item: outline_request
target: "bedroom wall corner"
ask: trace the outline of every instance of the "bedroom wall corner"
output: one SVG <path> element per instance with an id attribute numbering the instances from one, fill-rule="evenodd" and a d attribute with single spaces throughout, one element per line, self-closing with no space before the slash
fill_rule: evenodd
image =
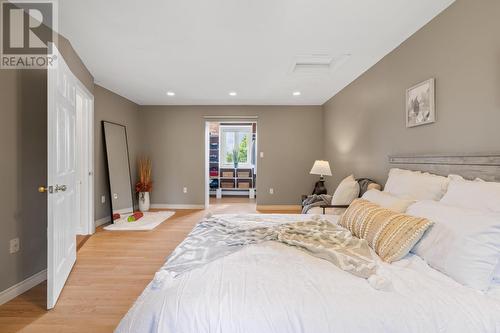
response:
<path id="1" fill-rule="evenodd" d="M 137 173 L 137 159 L 142 150 L 142 136 L 143 134 L 139 110 L 139 106 L 135 103 L 103 87 L 96 84 L 94 88 L 94 192 L 95 218 L 96 224 L 102 224 L 111 221 L 110 194 L 108 179 L 108 172 L 105 165 L 104 146 L 102 131 L 102 120 L 109 121 L 125 125 L 127 129 L 127 134 L 132 182 L 132 186 L 134 186 Z M 105 203 L 101 202 L 101 196 L 105 196 Z M 137 204 L 137 198 L 134 192 L 134 203 Z"/>
<path id="2" fill-rule="evenodd" d="M 389 167 L 387 155 L 398 154 L 481 153 L 499 151 L 500 133 L 498 129 L 500 118 L 500 36 L 496 31 L 500 31 L 500 2 L 494 0 L 476 1 L 458 0 L 361 76 L 324 104 L 324 144 L 326 157 L 332 163 L 333 177 L 328 182 L 329 188 L 333 190 L 342 178 L 352 173 L 357 177 L 370 177 L 384 185 Z M 407 129 L 405 125 L 405 92 L 407 88 L 432 77 L 436 78 L 436 123 Z"/>
<path id="3" fill-rule="evenodd" d="M 257 198 L 257 205 L 295 205 L 300 203 L 301 195 L 311 192 L 316 177 L 309 175 L 309 171 L 315 160 L 323 157 L 323 145 L 322 110 L 320 106 L 141 106 L 140 110 L 144 128 L 144 150 L 152 159 L 154 188 L 152 194 L 152 204 L 157 205 L 194 205 L 203 206 L 205 199 L 205 179 L 204 150 L 205 116 L 258 116 L 258 150 L 265 153 L 263 159 L 258 157 Z M 274 194 L 269 193 L 269 187 L 274 188 Z M 183 193 L 183 187 L 187 187 L 189 192 Z"/>

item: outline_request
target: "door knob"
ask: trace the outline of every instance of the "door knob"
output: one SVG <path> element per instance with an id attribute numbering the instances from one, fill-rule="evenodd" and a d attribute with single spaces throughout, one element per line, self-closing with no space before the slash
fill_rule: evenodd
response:
<path id="1" fill-rule="evenodd" d="M 47 193 L 45 192 L 51 193 L 53 192 L 53 188 L 52 186 L 44 187 L 45 186 L 41 186 L 38 188 L 38 192 L 41 193 Z"/>
<path id="2" fill-rule="evenodd" d="M 56 185 L 55 187 L 55 191 L 57 192 L 61 191 L 63 192 L 67 190 L 67 186 L 65 185 Z"/>

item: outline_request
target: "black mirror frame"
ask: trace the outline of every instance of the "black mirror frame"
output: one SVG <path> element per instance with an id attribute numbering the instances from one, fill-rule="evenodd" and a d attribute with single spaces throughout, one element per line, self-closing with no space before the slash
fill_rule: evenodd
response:
<path id="1" fill-rule="evenodd" d="M 124 128 L 127 153 L 128 167 L 129 171 L 129 175 L 131 187 L 130 190 L 131 191 L 132 207 L 134 212 L 135 210 L 134 192 L 133 189 L 134 185 L 132 179 L 130 163 L 130 159 L 127 130 L 126 126 L 118 123 L 103 120 L 101 122 L 102 126 L 102 134 L 104 150 L 104 156 L 107 176 L 108 184 L 108 199 L 110 204 L 111 220 L 110 222 L 113 223 L 114 222 L 113 217 L 113 205 L 111 189 L 111 183 L 109 165 L 106 138 L 105 124 L 110 124 L 120 126 Z"/>

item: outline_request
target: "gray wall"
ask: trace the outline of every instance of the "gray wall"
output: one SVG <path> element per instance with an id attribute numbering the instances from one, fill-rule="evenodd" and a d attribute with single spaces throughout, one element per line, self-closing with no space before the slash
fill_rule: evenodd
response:
<path id="1" fill-rule="evenodd" d="M 0 292 L 34 274 L 45 269 L 47 260 L 46 251 L 47 246 L 46 239 L 47 217 L 46 196 L 37 192 L 38 185 L 46 184 L 47 174 L 47 138 L 46 134 L 47 112 L 46 86 L 47 78 L 46 71 L 40 70 L 0 70 L 0 94 L 2 121 L 2 131 L 0 131 L 0 142 L 2 154 L 0 181 L 2 185 L 0 189 L 0 204 L 3 217 L 0 221 L 0 250 Z M 14 254 L 9 254 L 9 241 L 17 236 L 20 240 L 20 251 Z"/>
<path id="2" fill-rule="evenodd" d="M 65 59 L 65 61 L 72 72 L 85 86 L 88 90 L 92 93 L 94 89 L 94 79 L 92 75 L 76 52 L 73 48 L 69 40 L 63 36 L 59 35 L 58 39 L 56 40 L 56 44 L 60 53 L 62 54 Z"/>
<path id="3" fill-rule="evenodd" d="M 127 127 L 127 132 L 132 180 L 132 187 L 135 184 L 137 172 L 137 158 L 141 150 L 141 138 L 142 132 L 138 108 L 138 105 L 96 84 L 94 90 L 94 120 L 95 118 L 94 158 L 95 217 L 96 220 L 110 217 L 110 200 L 107 169 L 105 163 L 105 155 L 102 131 L 102 120 L 118 123 Z M 106 202 L 102 205 L 101 198 L 104 194 L 106 198 Z M 136 202 L 136 197 L 134 194 L 134 199 Z"/>
<path id="4" fill-rule="evenodd" d="M 205 151 L 205 116 L 230 116 L 234 115 L 245 116 L 258 116 L 258 150 L 264 152 L 264 159 L 258 157 L 257 196 L 257 203 L 261 205 L 290 204 L 299 204 L 301 194 L 310 193 L 316 177 L 308 175 L 314 161 L 323 157 L 323 132 L 322 128 L 323 114 L 322 107 L 267 106 L 242 107 L 221 106 L 145 106 L 140 108 L 141 118 L 144 136 L 144 152 L 152 158 L 153 166 L 153 181 L 152 204 L 204 204 L 205 184 Z M 183 193 L 183 187 L 188 187 L 188 194 Z M 270 187 L 274 188 L 274 195 L 269 194 Z"/>
<path id="5" fill-rule="evenodd" d="M 37 193 L 38 186 L 47 185 L 47 70 L 0 70 L 0 110 L 2 117 L 2 129 L 0 133 L 0 141 L 2 156 L 0 167 L 0 209 L 3 217 L 0 221 L 0 292 L 45 269 L 47 264 L 47 208 L 46 195 Z M 60 51 L 73 72 L 87 85 L 93 79 L 69 43 L 66 39 L 61 38 L 58 43 Z M 9 241 L 17 236 L 20 240 L 20 251 L 14 254 L 9 254 Z"/>
<path id="6" fill-rule="evenodd" d="M 325 115 L 325 154 L 333 165 L 334 178 L 329 184 L 332 189 L 341 178 L 351 173 L 359 177 L 371 177 L 385 183 L 388 169 L 387 156 L 391 154 L 412 153 L 475 153 L 500 151 L 500 1 L 494 0 L 473 1 L 459 0 L 324 105 Z M 405 129 L 405 92 L 408 87 L 432 77 L 436 78 L 436 99 L 437 123 Z"/>

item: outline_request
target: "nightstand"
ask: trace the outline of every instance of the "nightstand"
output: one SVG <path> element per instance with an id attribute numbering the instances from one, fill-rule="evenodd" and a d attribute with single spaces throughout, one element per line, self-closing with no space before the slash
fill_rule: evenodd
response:
<path id="1" fill-rule="evenodd" d="M 347 208 L 350 206 L 348 205 L 323 205 L 319 206 L 322 210 L 324 215 L 326 211 L 326 208 Z M 301 206 L 303 209 L 304 205 L 304 200 L 308 198 L 308 195 L 302 195 L 301 198 Z"/>

